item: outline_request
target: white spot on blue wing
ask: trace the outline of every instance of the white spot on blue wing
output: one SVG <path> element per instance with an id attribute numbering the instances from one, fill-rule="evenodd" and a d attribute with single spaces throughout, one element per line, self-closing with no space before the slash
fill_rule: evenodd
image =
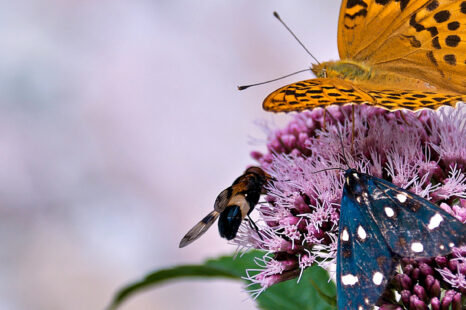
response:
<path id="1" fill-rule="evenodd" d="M 372 280 L 375 285 L 380 285 L 382 282 L 384 277 L 382 273 L 380 272 L 375 272 L 373 276 Z"/>
<path id="2" fill-rule="evenodd" d="M 349 239 L 349 235 L 348 232 L 346 228 L 344 228 L 341 234 L 341 240 L 346 241 L 350 240 Z"/>
<path id="3" fill-rule="evenodd" d="M 357 283 L 358 281 L 358 277 L 351 274 L 349 274 L 341 276 L 341 280 L 343 285 L 349 285 L 351 286 Z"/>
<path id="4" fill-rule="evenodd" d="M 359 226 L 357 232 L 358 236 L 361 240 L 365 240 L 367 238 L 367 234 L 363 227 L 361 226 Z"/>
<path id="5" fill-rule="evenodd" d="M 394 211 L 393 209 L 389 207 L 385 207 L 384 210 L 387 216 L 391 218 L 392 217 L 394 216 Z"/>
<path id="6" fill-rule="evenodd" d="M 396 198 L 402 203 L 403 203 L 407 200 L 407 196 L 405 194 L 401 193 L 400 193 L 396 195 Z"/>
<path id="7" fill-rule="evenodd" d="M 418 242 L 413 242 L 411 245 L 411 250 L 414 252 L 419 253 L 423 251 L 423 247 L 422 243 Z"/>
<path id="8" fill-rule="evenodd" d="M 438 227 L 443 220 L 444 220 L 442 216 L 438 213 L 437 213 L 433 216 L 432 216 L 429 222 L 428 227 L 429 230 L 432 230 Z"/>

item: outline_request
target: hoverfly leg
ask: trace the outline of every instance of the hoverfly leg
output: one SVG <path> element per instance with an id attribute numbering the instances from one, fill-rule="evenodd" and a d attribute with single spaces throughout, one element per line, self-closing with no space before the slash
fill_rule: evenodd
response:
<path id="1" fill-rule="evenodd" d="M 264 240 L 260 232 L 258 227 L 254 221 L 250 218 L 249 213 L 247 216 L 247 220 L 251 228 L 256 231 L 261 240 L 264 241 Z"/>

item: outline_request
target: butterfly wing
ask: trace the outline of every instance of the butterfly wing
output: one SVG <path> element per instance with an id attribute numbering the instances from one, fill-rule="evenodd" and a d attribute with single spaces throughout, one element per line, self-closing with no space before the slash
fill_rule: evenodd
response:
<path id="1" fill-rule="evenodd" d="M 373 68 L 392 72 L 426 82 L 430 86 L 430 90 L 460 94 L 466 94 L 466 83 L 464 77 L 466 70 L 466 2 L 455 0 L 344 0 L 340 12 L 338 34 L 338 46 L 341 59 L 349 59 L 365 63 Z M 404 85 L 404 89 L 410 89 L 409 85 Z M 401 90 L 403 85 L 399 85 Z"/>
<path id="2" fill-rule="evenodd" d="M 391 111 L 405 109 L 414 111 L 422 109 L 436 109 L 445 105 L 455 106 L 457 102 L 466 100 L 466 96 L 459 96 L 427 91 L 397 90 L 369 90 L 372 88 L 364 83 L 358 83 L 358 87 L 347 81 L 336 79 L 317 78 L 291 84 L 278 89 L 265 98 L 263 103 L 263 107 L 266 111 L 281 112 L 302 111 L 307 109 L 311 110 L 320 107 L 324 108 L 332 104 L 341 105 L 345 105 L 351 103 L 365 103 L 383 108 Z M 362 86 L 368 90 L 363 90 L 360 86 Z"/>
<path id="3" fill-rule="evenodd" d="M 365 92 L 359 89 L 352 83 L 339 79 L 317 78 L 294 83 L 278 89 L 265 98 L 263 104 L 263 108 L 268 111 L 281 112 L 300 111 L 308 109 L 313 109 L 319 107 L 325 107 L 334 104 L 341 105 L 351 103 L 375 102 L 373 98 Z"/>
<path id="4" fill-rule="evenodd" d="M 374 98 L 374 102 L 369 102 L 369 104 L 383 108 L 390 111 L 406 109 L 414 111 L 424 109 L 430 109 L 435 110 L 445 105 L 454 106 L 460 101 L 466 100 L 466 96 L 460 96 L 427 91 L 403 90 L 383 90 L 379 91 L 373 90 L 366 90 L 367 94 Z M 362 84 L 357 86 L 363 86 Z"/>
<path id="5" fill-rule="evenodd" d="M 355 79 L 352 84 L 349 79 L 341 80 L 330 75 L 331 78 L 320 78 L 298 82 L 281 88 L 275 91 L 264 100 L 263 106 L 265 110 L 277 112 L 299 111 L 336 104 L 341 105 L 349 103 L 366 103 L 384 108 L 392 111 L 402 109 L 416 110 L 423 109 L 436 109 L 445 105 L 455 106 L 457 102 L 466 100 L 466 81 L 464 77 L 466 73 L 466 2 L 455 0 L 343 0 L 340 11 L 338 34 L 338 48 L 342 60 L 335 70 L 344 76 L 349 63 L 356 67 L 362 65 L 367 71 L 368 77 Z"/>
<path id="6" fill-rule="evenodd" d="M 466 245 L 466 226 L 454 217 L 428 201 L 387 181 L 368 175 L 363 175 L 367 181 L 367 189 L 371 216 L 379 228 L 391 251 L 403 257 L 433 257 L 450 253 L 453 246 Z"/>
<path id="7" fill-rule="evenodd" d="M 347 192 L 346 187 L 343 192 L 341 203 L 339 240 L 337 258 L 337 283 L 338 309 L 371 309 L 382 294 L 394 270 L 394 263 L 388 247 L 377 225 L 372 219 L 367 211 L 367 207 L 354 199 Z"/>
<path id="8" fill-rule="evenodd" d="M 339 54 L 341 59 L 357 59 L 370 58 L 372 50 L 370 46 L 374 46 L 386 40 L 387 36 L 395 32 L 405 20 L 409 20 L 410 16 L 428 2 L 427 0 L 411 0 L 413 1 L 406 0 L 402 1 L 398 0 L 343 0 L 341 4 L 338 25 L 338 44 Z"/>

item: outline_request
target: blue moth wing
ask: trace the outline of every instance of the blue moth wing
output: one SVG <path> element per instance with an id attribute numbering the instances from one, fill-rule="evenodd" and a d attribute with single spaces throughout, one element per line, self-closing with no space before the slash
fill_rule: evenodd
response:
<path id="1" fill-rule="evenodd" d="M 451 253 L 452 247 L 466 245 L 466 226 L 454 217 L 425 199 L 382 179 L 367 175 L 361 174 L 363 178 L 367 180 L 367 185 L 369 212 L 373 220 L 379 228 L 391 251 L 402 257 L 432 257 Z"/>
<path id="2" fill-rule="evenodd" d="M 337 264 L 337 279 L 338 309 L 358 310 L 371 309 L 382 295 L 388 282 L 392 276 L 399 257 L 412 257 L 416 258 L 429 257 L 449 254 L 453 246 L 461 246 L 466 244 L 466 225 L 428 201 L 387 181 L 350 169 L 345 172 L 345 181 L 341 203 Z"/>
<path id="3" fill-rule="evenodd" d="M 362 205 L 350 194 L 345 186 L 342 197 L 341 204 L 337 261 L 337 285 L 338 309 L 356 309 L 360 310 L 365 309 L 371 309 L 382 294 L 394 270 L 394 263 L 392 259 L 392 255 L 377 225 L 372 219 L 369 214 L 366 206 Z"/>

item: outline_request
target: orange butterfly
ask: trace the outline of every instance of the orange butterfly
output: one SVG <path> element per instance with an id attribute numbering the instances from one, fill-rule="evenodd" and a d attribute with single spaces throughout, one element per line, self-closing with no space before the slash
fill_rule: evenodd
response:
<path id="1" fill-rule="evenodd" d="M 391 110 L 407 109 L 412 110 L 427 109 L 436 109 L 443 105 L 454 105 L 459 101 L 466 101 L 466 1 L 450 0 L 343 0 L 340 9 L 338 33 L 338 47 L 341 60 L 331 61 L 313 65 L 311 69 L 317 78 L 294 83 L 274 91 L 264 101 L 263 106 L 265 110 L 277 112 L 299 111 L 327 106 L 332 104 L 365 103 Z"/>

